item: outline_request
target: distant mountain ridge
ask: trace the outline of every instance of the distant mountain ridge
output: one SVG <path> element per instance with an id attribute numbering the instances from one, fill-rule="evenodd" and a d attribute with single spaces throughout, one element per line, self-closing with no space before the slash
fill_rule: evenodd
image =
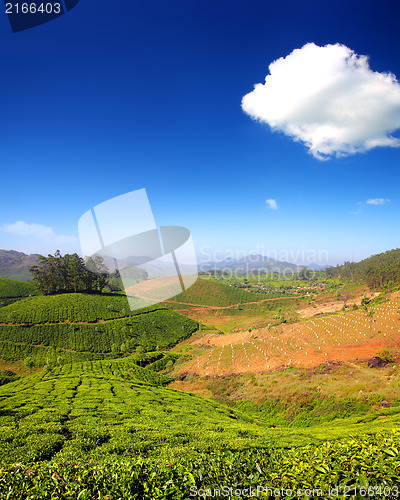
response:
<path id="1" fill-rule="evenodd" d="M 215 270 L 229 269 L 231 273 L 245 274 L 258 271 L 272 273 L 270 272 L 281 273 L 285 271 L 298 273 L 304 267 L 316 270 L 324 269 L 327 266 L 320 266 L 316 264 L 304 265 L 300 265 L 278 260 L 258 254 L 251 254 L 237 259 L 230 257 L 219 261 L 215 261 L 199 263 L 198 268 L 199 272 L 205 272 Z M 27 254 L 13 250 L 4 250 L 0 249 L 0 277 L 28 281 L 33 277 L 29 271 L 31 266 L 36 264 L 39 254 Z M 162 262 L 149 262 L 140 266 L 148 272 L 151 278 L 156 277 L 163 276 Z M 103 261 L 110 271 L 114 271 L 114 260 L 106 257 Z M 130 268 L 132 264 L 127 260 L 118 263 Z"/>
<path id="2" fill-rule="evenodd" d="M 225 269 L 228 271 L 243 274 L 258 271 L 263 271 L 269 273 L 273 272 L 280 273 L 284 272 L 285 270 L 289 270 L 293 272 L 299 272 L 304 266 L 299 266 L 295 264 L 278 260 L 258 254 L 250 254 L 248 255 L 237 259 L 230 257 L 220 261 L 206 262 L 199 264 L 199 268 L 200 272 L 204 272 L 214 270 L 221 270 Z"/>
<path id="3" fill-rule="evenodd" d="M 0 277 L 4 278 L 8 278 L 26 281 L 30 280 L 32 276 L 29 271 L 30 267 L 36 263 L 39 256 L 38 254 L 32 254 L 28 255 L 22 252 L 11 250 L 6 250 L 0 249 Z"/>

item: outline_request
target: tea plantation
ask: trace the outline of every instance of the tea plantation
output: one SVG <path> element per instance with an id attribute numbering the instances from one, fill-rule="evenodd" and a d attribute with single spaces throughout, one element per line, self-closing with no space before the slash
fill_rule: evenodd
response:
<path id="1" fill-rule="evenodd" d="M 49 363 L 59 363 L 113 357 L 134 351 L 140 345 L 145 352 L 173 347 L 178 342 L 190 336 L 198 327 L 197 322 L 176 313 L 162 306 L 155 306 L 131 312 L 125 296 L 88 295 L 84 294 L 64 294 L 56 296 L 41 296 L 25 298 L 7 306 L 0 308 L 0 358 L 7 361 L 15 361 L 30 358 L 35 366 L 43 366 Z"/>
<path id="2" fill-rule="evenodd" d="M 3 278 L 0 278 L 0 299 L 7 298 L 25 297 L 31 295 L 38 294 L 34 287 L 31 283 L 23 282 L 22 281 Z"/>
<path id="3" fill-rule="evenodd" d="M 33 295 L 38 295 L 38 292 L 33 285 L 33 284 L 17 280 L 2 278 L 0 278 L 0 307 L 16 302 L 19 298 L 23 297 L 27 297 Z"/>
<path id="4" fill-rule="evenodd" d="M 234 305 L 243 302 L 254 302 L 264 300 L 268 297 L 263 293 L 254 293 L 225 284 L 215 283 L 211 281 L 203 279 L 198 279 L 189 289 L 176 296 L 171 298 L 171 302 L 181 302 L 200 305 L 216 306 L 219 307 Z"/>
<path id="5" fill-rule="evenodd" d="M 353 498 L 363 497 L 360 492 L 381 490 L 394 497 L 400 474 L 400 401 L 393 401 L 390 408 L 376 408 L 376 402 L 366 401 L 353 412 L 350 408 L 333 420 L 321 419 L 318 426 L 309 417 L 321 410 L 293 402 L 296 419 L 290 421 L 266 406 L 261 412 L 245 402 L 227 405 L 192 394 L 168 388 L 169 380 L 164 368 L 187 358 L 186 354 L 167 350 L 197 331 L 198 323 L 160 305 L 131 312 L 124 296 L 106 295 L 63 294 L 56 296 L 26 297 L 0 308 L 0 362 L 12 366 L 23 363 L 32 370 L 31 375 L 19 377 L 7 369 L 3 369 L 0 390 L 0 499 L 104 499 L 183 499 L 195 496 L 209 497 L 224 486 L 231 488 L 224 497 L 239 498 L 234 488 L 245 490 L 260 485 L 265 488 L 283 488 L 279 495 L 267 493 L 263 497 L 305 498 L 307 494 L 298 494 L 297 490 L 317 489 L 321 498 L 330 498 L 329 488 L 340 485 L 343 493 L 354 493 Z"/>
<path id="6" fill-rule="evenodd" d="M 320 488 L 324 490 L 339 484 L 346 488 L 391 487 L 397 485 L 400 472 L 400 433 L 391 429 L 399 426 L 400 416 L 397 408 L 375 412 L 364 417 L 357 416 L 316 427 L 298 428 L 267 425 L 241 412 L 200 397 L 164 388 L 167 378 L 147 368 L 139 368 L 132 358 L 69 364 L 24 378 L 0 388 L 0 498 L 86 498 L 149 498 L 189 498 L 190 488 L 215 488 L 228 485 L 246 488 L 259 484 L 273 488 Z"/>

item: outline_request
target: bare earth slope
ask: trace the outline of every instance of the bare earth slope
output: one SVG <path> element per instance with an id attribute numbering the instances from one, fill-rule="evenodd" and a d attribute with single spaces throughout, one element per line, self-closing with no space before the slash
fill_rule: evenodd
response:
<path id="1" fill-rule="evenodd" d="M 400 317 L 399 313 L 400 297 L 392 294 L 391 300 L 374 307 L 372 316 L 368 316 L 362 309 L 315 317 L 291 325 L 283 324 L 276 327 L 236 332 L 228 334 L 208 333 L 191 341 L 193 346 L 203 347 L 202 352 L 196 357 L 181 367 L 181 373 L 193 373 L 202 376 L 215 376 L 255 372 L 267 372 L 283 366 L 306 367 L 316 366 L 328 360 L 348 361 L 373 357 L 380 349 L 397 347 L 400 343 Z"/>

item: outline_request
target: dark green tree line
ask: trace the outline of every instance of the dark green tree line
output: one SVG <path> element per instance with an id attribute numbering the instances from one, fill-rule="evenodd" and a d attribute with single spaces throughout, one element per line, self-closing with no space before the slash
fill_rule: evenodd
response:
<path id="1" fill-rule="evenodd" d="M 383 253 L 372 256 L 357 263 L 351 262 L 346 262 L 341 266 L 332 267 L 326 269 L 326 274 L 331 277 L 338 278 L 361 281 L 365 282 L 370 288 L 380 288 L 384 286 L 396 286 L 400 285 L 400 249 L 395 249 Z"/>
<path id="2" fill-rule="evenodd" d="M 33 276 L 32 280 L 35 285 L 43 294 L 48 295 L 62 293 L 84 292 L 93 293 L 101 293 L 107 282 L 109 274 L 101 256 L 90 257 L 85 260 L 76 253 L 62 255 L 58 249 L 54 255 L 49 254 L 48 257 L 40 256 L 38 259 L 38 264 L 31 267 L 30 270 Z"/>

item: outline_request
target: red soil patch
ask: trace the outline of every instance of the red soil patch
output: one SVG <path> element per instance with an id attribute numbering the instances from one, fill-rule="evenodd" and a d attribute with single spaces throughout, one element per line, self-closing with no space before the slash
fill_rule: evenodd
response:
<path id="1" fill-rule="evenodd" d="M 327 297 L 324 303 L 320 304 L 315 304 L 315 306 L 307 306 L 296 311 L 304 318 L 309 318 L 321 314 L 328 314 L 334 312 L 338 312 L 343 309 L 344 302 L 339 300 L 333 300 L 333 295 L 329 301 Z M 353 304 L 360 305 L 363 298 L 363 295 L 356 298 L 348 300 L 346 304 L 351 307 Z M 375 292 L 369 295 L 370 298 L 374 298 L 379 295 L 380 292 Z"/>
<path id="2" fill-rule="evenodd" d="M 364 311 L 349 311 L 345 313 L 315 318 L 299 323 L 274 327 L 268 330 L 265 328 L 220 335 L 208 333 L 192 342 L 198 345 L 202 344 L 208 349 L 202 354 L 181 366 L 180 373 L 193 373 L 202 376 L 215 376 L 253 372 L 264 372 L 287 366 L 311 368 L 329 360 L 349 361 L 370 358 L 383 348 L 397 347 L 400 340 L 400 317 L 398 311 L 400 304 L 400 297 L 376 307 L 374 317 L 367 317 Z"/>

